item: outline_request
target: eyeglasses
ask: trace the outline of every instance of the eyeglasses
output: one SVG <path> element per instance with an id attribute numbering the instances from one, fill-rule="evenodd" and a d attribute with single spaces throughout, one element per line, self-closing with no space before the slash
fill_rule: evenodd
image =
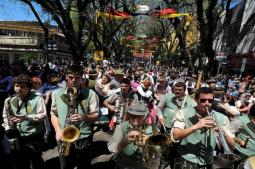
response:
<path id="1" fill-rule="evenodd" d="M 212 99 L 199 99 L 200 103 L 205 103 L 207 100 L 209 103 L 213 103 L 214 100 Z"/>

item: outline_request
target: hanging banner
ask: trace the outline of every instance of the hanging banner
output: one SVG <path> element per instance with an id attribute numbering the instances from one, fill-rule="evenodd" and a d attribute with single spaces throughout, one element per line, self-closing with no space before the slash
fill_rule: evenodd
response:
<path id="1" fill-rule="evenodd" d="M 189 16 L 189 13 L 175 13 L 171 14 L 165 15 L 160 16 L 160 18 L 173 18 L 183 16 Z"/>
<path id="2" fill-rule="evenodd" d="M 132 17 L 132 16 L 128 14 L 115 11 L 116 12 L 102 12 L 96 11 L 96 24 L 98 21 L 98 19 L 100 16 L 106 18 L 115 20 L 119 20 L 128 19 Z"/>
<path id="3" fill-rule="evenodd" d="M 102 51 L 95 51 L 94 54 L 94 61 L 103 61 L 104 52 Z"/>

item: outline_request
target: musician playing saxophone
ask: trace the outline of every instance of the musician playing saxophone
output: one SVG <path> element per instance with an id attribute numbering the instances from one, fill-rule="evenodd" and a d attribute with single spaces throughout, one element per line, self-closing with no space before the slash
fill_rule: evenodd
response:
<path id="1" fill-rule="evenodd" d="M 82 68 L 78 65 L 73 64 L 67 68 L 66 77 L 66 87 L 62 87 L 56 90 L 52 94 L 51 117 L 51 122 L 56 133 L 56 139 L 60 144 L 60 151 L 63 147 L 62 143 L 64 139 L 63 132 L 66 126 L 67 121 L 77 128 L 78 128 L 80 134 L 78 138 L 75 142 L 71 144 L 70 153 L 67 155 L 65 155 L 60 152 L 60 163 L 61 169 L 72 169 L 76 167 L 79 169 L 91 169 L 91 159 L 92 130 L 91 123 L 94 123 L 98 118 L 99 103 L 98 98 L 96 94 L 93 90 L 86 88 L 82 85 Z M 72 91 L 71 89 L 77 89 L 77 92 Z M 70 105 L 70 100 L 73 100 L 72 105 Z"/>
<path id="2" fill-rule="evenodd" d="M 248 114 L 241 116 L 231 122 L 231 128 L 233 127 L 237 139 L 235 139 L 237 142 L 235 148 L 235 152 L 241 156 L 242 158 L 237 167 L 237 169 L 242 169 L 244 166 L 244 162 L 250 157 L 255 156 L 255 103 L 250 109 Z"/>
<path id="3" fill-rule="evenodd" d="M 224 129 L 224 135 L 228 144 L 232 150 L 234 147 L 234 143 L 233 134 L 230 133 L 229 129 L 229 119 L 224 115 L 213 110 L 211 113 L 215 116 L 213 117 L 208 115 L 208 111 L 207 110 L 211 111 L 211 107 L 213 102 L 214 97 L 214 93 L 212 89 L 208 87 L 202 87 L 196 92 L 195 99 L 198 105 L 194 108 L 187 108 L 177 111 L 173 120 L 173 126 L 171 132 L 171 136 L 173 141 L 178 142 L 177 153 L 175 157 L 174 169 L 178 169 L 185 168 L 189 169 L 192 168 L 204 168 L 211 169 L 213 166 L 213 153 L 217 142 L 214 129 L 216 128 L 216 120 L 219 125 Z"/>
<path id="4" fill-rule="evenodd" d="M 141 150 L 139 145 L 142 145 L 148 137 L 150 135 L 152 135 L 152 130 L 151 126 L 145 128 L 145 123 L 144 123 L 146 115 L 148 111 L 145 105 L 142 101 L 133 101 L 129 107 L 128 106 L 127 115 L 128 121 L 124 121 L 119 124 L 116 128 L 112 137 L 108 143 L 108 147 L 109 151 L 116 154 L 116 168 L 119 169 L 149 169 L 144 162 L 143 153 Z"/>
<path id="5" fill-rule="evenodd" d="M 19 137 L 17 138 L 20 144 L 16 144 L 12 151 L 15 167 L 18 169 L 30 169 L 31 167 L 30 162 L 33 169 L 39 169 L 43 168 L 44 163 L 41 157 L 42 153 L 42 146 L 44 142 L 43 135 L 44 137 L 44 121 L 43 121 L 46 117 L 46 109 L 44 101 L 42 97 L 31 91 L 32 85 L 32 79 L 28 75 L 22 74 L 17 76 L 13 80 L 13 84 L 16 95 L 10 97 L 6 99 L 3 111 L 3 117 L 4 121 L 3 125 L 6 131 L 8 137 L 8 132 L 10 128 L 14 128 L 18 129 L 19 133 Z"/>

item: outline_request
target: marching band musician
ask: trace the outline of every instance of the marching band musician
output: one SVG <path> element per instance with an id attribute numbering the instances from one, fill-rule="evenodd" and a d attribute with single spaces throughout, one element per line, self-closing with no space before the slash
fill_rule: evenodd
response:
<path id="1" fill-rule="evenodd" d="M 133 96 L 130 91 L 130 80 L 127 78 L 122 78 L 120 81 L 120 85 L 121 91 L 111 95 L 103 102 L 104 106 L 109 110 L 112 115 L 112 118 L 118 118 L 116 119 L 111 119 L 114 120 L 118 125 L 121 121 L 125 121 L 126 119 L 125 113 L 129 104 L 131 104 L 128 102 L 131 102 L 133 98 Z M 121 110 L 120 111 L 121 105 L 123 110 Z"/>
<path id="2" fill-rule="evenodd" d="M 13 82 L 14 90 L 17 94 L 6 99 L 3 111 L 3 117 L 4 121 L 3 126 L 5 128 L 7 136 L 12 134 L 14 137 L 14 132 L 10 133 L 8 129 L 14 128 L 18 130 L 20 136 L 16 136 L 19 144 L 15 144 L 12 151 L 14 159 L 15 167 L 18 169 L 31 169 L 30 163 L 32 163 L 32 169 L 39 169 L 43 168 L 44 163 L 41 157 L 42 153 L 41 147 L 44 142 L 44 121 L 43 121 L 46 117 L 46 109 L 44 101 L 42 97 L 31 91 L 32 85 L 32 79 L 28 75 L 22 74 L 14 77 Z"/>
<path id="3" fill-rule="evenodd" d="M 56 133 L 56 138 L 59 144 L 60 158 L 60 163 L 61 169 L 72 169 L 76 167 L 79 169 L 91 169 L 92 135 L 92 130 L 91 123 L 93 123 L 98 119 L 99 103 L 98 97 L 94 91 L 90 89 L 82 87 L 82 70 L 80 66 L 75 64 L 68 67 L 66 74 L 66 87 L 62 87 L 56 90 L 52 94 L 51 117 L 51 122 Z M 67 121 L 71 122 L 73 125 L 79 129 L 80 134 L 78 138 L 71 146 L 70 150 L 68 154 L 62 154 L 61 150 L 67 148 L 63 144 L 64 137 L 63 132 L 66 126 Z M 71 106 L 68 100 L 72 100 L 68 94 L 69 88 L 77 88 L 77 95 L 72 99 L 76 99 L 76 104 L 72 106 L 74 106 L 73 112 L 69 112 Z"/>
<path id="4" fill-rule="evenodd" d="M 173 122 L 173 126 L 171 130 L 171 137 L 173 141 L 178 143 L 177 151 L 175 155 L 175 161 L 173 169 L 178 169 L 185 168 L 189 169 L 194 168 L 202 168 L 211 169 L 213 166 L 213 153 L 217 142 L 215 133 L 214 129 L 218 123 L 217 127 L 221 126 L 224 132 L 224 136 L 228 144 L 230 149 L 234 149 L 234 136 L 229 130 L 229 120 L 226 116 L 211 109 L 214 97 L 214 93 L 212 89 L 208 87 L 202 87 L 196 92 L 195 99 L 197 102 L 197 106 L 194 108 L 187 108 L 177 111 L 174 117 Z M 210 110 L 214 117 L 210 116 L 209 115 Z"/>
<path id="5" fill-rule="evenodd" d="M 185 91 L 186 87 L 185 83 L 181 81 L 174 83 L 172 90 L 174 92 L 170 94 L 166 94 L 164 98 L 160 100 L 159 104 L 157 105 L 158 109 L 157 115 L 162 126 L 165 126 L 165 129 L 170 132 L 171 128 L 171 124 L 174 117 L 177 111 L 184 108 L 188 108 L 195 107 L 196 103 L 189 95 L 185 95 Z M 169 151 L 175 151 L 172 149 L 176 147 L 170 147 L 163 153 L 166 155 L 162 156 L 160 168 L 162 169 L 166 168 L 169 164 L 170 163 L 171 167 L 173 164 L 173 158 L 169 157 L 173 153 Z"/>
<path id="6" fill-rule="evenodd" d="M 144 102 L 134 100 L 129 107 L 127 111 L 127 115 L 128 121 L 121 122 L 116 128 L 111 140 L 108 143 L 108 147 L 109 151 L 116 154 L 116 169 L 135 169 L 137 168 L 142 169 L 148 169 L 144 160 L 142 152 L 140 148 L 139 144 L 143 144 L 148 136 L 152 134 L 152 130 L 151 126 L 145 126 L 145 118 L 148 112 Z"/>
<path id="7" fill-rule="evenodd" d="M 238 139 L 235 148 L 236 153 L 240 155 L 242 159 L 241 160 L 237 168 L 238 169 L 242 169 L 244 166 L 245 161 L 250 157 L 255 156 L 255 105 L 253 105 L 250 109 L 249 113 L 242 116 L 239 116 L 236 120 L 232 121 L 231 126 L 233 125 L 235 132 L 235 134 Z"/>

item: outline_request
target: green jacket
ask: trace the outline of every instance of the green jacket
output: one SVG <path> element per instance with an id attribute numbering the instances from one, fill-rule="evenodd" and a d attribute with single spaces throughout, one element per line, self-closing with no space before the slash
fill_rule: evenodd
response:
<path id="1" fill-rule="evenodd" d="M 16 96 L 10 99 L 12 111 L 17 115 L 30 115 L 37 114 L 37 107 L 40 102 L 39 103 L 39 98 L 40 100 L 41 96 L 39 96 L 33 92 L 30 92 L 30 93 L 27 99 L 21 105 L 19 113 L 18 111 L 17 111 L 19 107 L 18 103 L 19 101 L 18 97 Z M 41 133 L 44 131 L 44 123 L 43 119 L 42 121 L 34 122 L 29 120 L 25 120 L 18 124 L 17 126 L 20 132 L 21 136 L 29 136 Z"/>
<path id="2" fill-rule="evenodd" d="M 184 96 L 187 98 L 184 98 L 185 103 L 184 103 L 183 107 L 177 105 L 176 98 L 174 94 L 168 94 L 165 96 L 164 103 L 162 103 L 166 106 L 163 109 L 162 114 L 165 120 L 165 126 L 171 129 L 172 121 L 177 110 L 181 109 L 182 108 L 189 108 L 194 107 L 198 104 L 189 96 Z"/>
<path id="3" fill-rule="evenodd" d="M 136 168 L 143 169 L 148 169 L 145 164 L 143 160 L 143 157 L 141 152 L 137 145 L 136 145 L 133 143 L 126 146 L 122 151 L 118 153 L 116 161 L 116 165 L 117 165 L 119 169 L 138 169 Z M 123 139 L 127 137 L 128 129 L 130 125 L 131 124 L 127 121 L 126 121 L 122 123 L 121 124 L 121 131 L 123 135 Z M 152 130 L 151 126 L 150 126 L 145 129 L 145 133 L 146 135 L 150 135 L 152 134 Z"/>
<path id="4" fill-rule="evenodd" d="M 238 144 L 236 144 L 235 148 L 242 154 L 246 156 L 254 156 L 255 154 L 255 126 L 253 122 L 251 120 L 248 115 L 244 115 L 237 118 L 242 122 L 242 128 L 240 128 L 237 134 L 237 137 L 242 140 L 245 141 L 249 136 L 249 139 L 245 148 L 242 147 Z"/>
<path id="5" fill-rule="evenodd" d="M 53 92 L 53 94 L 55 97 L 57 112 L 58 117 L 61 130 L 62 128 L 63 130 L 66 126 L 66 118 L 68 115 L 68 98 L 66 94 L 65 95 L 66 88 L 60 88 Z M 92 101 L 93 99 L 98 101 L 98 100 L 97 96 L 93 90 L 85 88 L 81 90 L 78 99 L 78 105 L 76 111 L 80 114 L 84 114 L 82 115 L 89 114 L 90 110 L 90 104 L 92 104 Z M 84 121 L 76 124 L 72 124 L 75 125 L 79 130 L 80 128 L 80 139 L 82 138 L 86 138 L 90 136 L 92 132 L 92 129 L 90 123 Z"/>
<path id="6" fill-rule="evenodd" d="M 178 146 L 177 151 L 178 156 L 180 156 L 186 160 L 196 164 L 203 165 L 207 165 L 212 164 L 213 160 L 213 152 L 215 148 L 216 144 L 216 140 L 214 135 L 213 130 L 204 128 L 202 129 L 196 130 L 196 131 L 189 135 L 185 138 L 181 140 Z M 197 113 L 194 108 L 186 108 L 184 109 L 183 109 L 185 116 L 184 115 L 185 128 L 187 128 L 191 127 L 196 124 L 199 120 Z M 219 125 L 222 126 L 224 123 L 224 121 L 228 121 L 227 117 L 215 111 L 213 111 L 214 114 Z"/>

